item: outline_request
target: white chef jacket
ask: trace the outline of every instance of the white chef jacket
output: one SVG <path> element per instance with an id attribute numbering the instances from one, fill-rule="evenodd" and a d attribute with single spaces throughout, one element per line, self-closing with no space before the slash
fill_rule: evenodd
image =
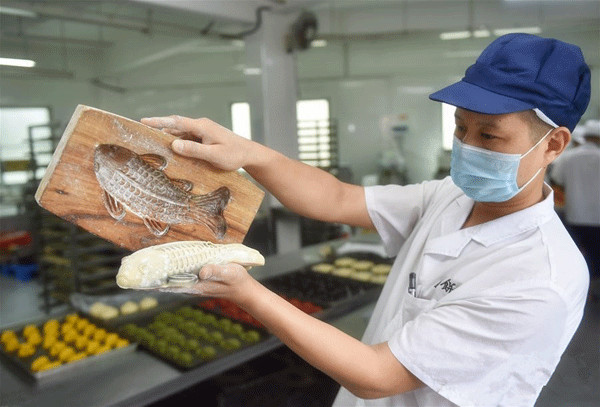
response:
<path id="1" fill-rule="evenodd" d="M 600 146 L 591 142 L 587 142 L 579 146 L 567 151 L 554 162 L 551 173 L 551 178 L 565 188 L 565 214 L 567 222 L 575 225 L 600 226 Z"/>
<path id="2" fill-rule="evenodd" d="M 532 406 L 553 372 L 582 317 L 589 281 L 586 263 L 554 211 L 552 190 L 545 184 L 546 199 L 532 207 L 477 226 L 461 229 L 474 203 L 449 178 L 407 186 L 378 186 L 365 188 L 368 211 L 389 255 L 397 257 L 362 340 L 369 344 L 386 342 L 397 359 L 426 386 L 397 396 L 373 400 L 361 400 L 341 388 L 334 406 L 478 406 Z M 410 272 L 416 272 L 416 297 L 406 294 Z"/>

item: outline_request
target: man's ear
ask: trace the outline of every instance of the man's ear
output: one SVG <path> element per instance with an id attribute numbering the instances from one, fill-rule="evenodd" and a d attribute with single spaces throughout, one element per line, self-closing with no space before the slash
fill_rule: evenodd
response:
<path id="1" fill-rule="evenodd" d="M 569 129 L 565 127 L 558 127 L 551 132 L 545 153 L 545 157 L 546 165 L 548 165 L 556 159 L 565 150 L 571 139 L 571 133 Z"/>

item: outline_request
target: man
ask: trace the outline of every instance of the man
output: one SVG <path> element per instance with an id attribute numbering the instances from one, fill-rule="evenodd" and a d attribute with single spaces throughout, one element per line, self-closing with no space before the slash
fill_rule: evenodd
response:
<path id="1" fill-rule="evenodd" d="M 600 284 L 598 280 L 600 276 L 600 149 L 600 120 L 588 120 L 583 128 L 584 141 L 581 145 L 566 152 L 554 165 L 551 172 L 551 179 L 565 190 L 565 219 L 569 232 L 582 251 L 587 263 L 592 281 L 591 294 L 595 301 L 600 297 Z"/>
<path id="2" fill-rule="evenodd" d="M 266 147 L 241 138 L 208 119 L 193 120 L 177 116 L 143 119 L 144 123 L 178 135 L 193 135 L 202 141 L 176 140 L 172 147 L 177 153 L 206 160 L 225 170 L 243 168 L 290 209 L 310 218 L 377 229 L 389 256 L 398 256 L 361 342 L 293 307 L 250 277 L 240 265 L 206 266 L 201 270 L 199 283 L 186 292 L 226 298 L 237 302 L 304 359 L 342 384 L 336 406 L 390 405 L 407 406 L 531 406 L 550 377 L 582 317 L 588 281 L 585 262 L 554 211 L 551 189 L 543 183 L 545 168 L 565 149 L 573 129 L 588 105 L 590 93 L 590 73 L 579 48 L 556 40 L 521 34 L 503 36 L 491 43 L 461 81 L 434 94 L 430 97 L 457 106 L 451 178 L 414 185 L 363 187 L 342 183 L 329 174 L 290 159 Z"/>

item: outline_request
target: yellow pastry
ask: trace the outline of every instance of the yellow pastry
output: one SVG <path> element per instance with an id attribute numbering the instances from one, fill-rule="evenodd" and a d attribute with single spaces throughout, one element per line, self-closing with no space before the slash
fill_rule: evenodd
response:
<path id="1" fill-rule="evenodd" d="M 39 371 L 42 366 L 50 362 L 47 356 L 43 355 L 44 356 L 40 356 L 34 360 L 31 364 L 31 370 L 35 372 Z"/>
<path id="2" fill-rule="evenodd" d="M 5 332 L 4 330 L 0 336 L 0 340 L 2 343 L 6 343 L 9 339 L 18 339 L 18 338 L 15 332 L 11 330 L 6 330 Z"/>
<path id="3" fill-rule="evenodd" d="M 379 274 L 377 275 L 383 274 L 387 275 L 390 271 L 392 266 L 388 264 L 376 264 L 371 270 L 371 272 L 374 274 Z"/>
<path id="4" fill-rule="evenodd" d="M 45 349 L 50 349 L 58 340 L 59 339 L 55 336 L 46 336 L 43 341 L 42 346 Z"/>
<path id="5" fill-rule="evenodd" d="M 96 355 L 101 354 L 107 352 L 111 350 L 111 347 L 106 345 L 104 345 L 99 347 L 98 347 L 94 353 Z"/>
<path id="6" fill-rule="evenodd" d="M 86 349 L 86 353 L 89 354 L 94 354 L 99 347 L 100 347 L 100 343 L 96 341 L 90 341 L 87 346 Z"/>
<path id="7" fill-rule="evenodd" d="M 121 348 L 129 345 L 129 341 L 127 339 L 119 338 L 115 344 L 115 348 Z"/>
<path id="8" fill-rule="evenodd" d="M 96 341 L 102 341 L 106 336 L 106 330 L 105 330 L 101 328 L 96 330 L 93 335 L 93 339 Z"/>
<path id="9" fill-rule="evenodd" d="M 106 345 L 112 347 L 115 345 L 119 338 L 117 334 L 113 333 L 109 333 L 104 339 L 105 346 Z"/>
<path id="10" fill-rule="evenodd" d="M 89 342 L 89 339 L 86 337 L 84 336 L 80 336 L 76 338 L 75 343 L 75 347 L 79 350 L 85 350 Z"/>
<path id="11" fill-rule="evenodd" d="M 82 333 L 83 336 L 88 337 L 92 336 L 96 329 L 95 325 L 91 324 L 88 324 L 84 329 Z"/>
<path id="12" fill-rule="evenodd" d="M 67 361 L 67 363 L 69 363 L 83 359 L 87 357 L 87 354 L 84 352 L 80 352 L 72 355 Z"/>
<path id="13" fill-rule="evenodd" d="M 75 326 L 78 331 L 83 331 L 90 323 L 87 319 L 83 318 L 81 318 L 76 322 Z"/>
<path id="14" fill-rule="evenodd" d="M 35 346 L 28 343 L 25 343 L 20 346 L 17 355 L 21 358 L 26 358 L 31 356 L 35 353 L 36 349 L 36 347 Z"/>
<path id="15" fill-rule="evenodd" d="M 17 351 L 19 349 L 21 345 L 18 339 L 14 338 L 9 338 L 4 344 L 4 349 L 9 353 Z"/>
<path id="16" fill-rule="evenodd" d="M 74 313 L 70 313 L 72 314 L 68 314 L 65 318 L 65 321 L 72 324 L 76 323 L 79 319 L 78 315 Z"/>
<path id="17" fill-rule="evenodd" d="M 30 324 L 28 325 L 26 325 L 23 329 L 23 336 L 27 338 L 33 334 L 37 333 L 38 335 L 40 334 L 39 330 L 36 325 Z"/>
<path id="18" fill-rule="evenodd" d="M 71 331 L 67 331 L 63 336 L 65 342 L 70 343 L 74 343 L 79 336 L 77 331 L 75 330 L 69 330 Z"/>
<path id="19" fill-rule="evenodd" d="M 55 360 L 57 361 L 50 362 L 46 364 L 41 366 L 38 371 L 40 372 L 43 371 L 55 368 L 61 365 L 63 363 L 59 360 Z"/>
<path id="20" fill-rule="evenodd" d="M 55 357 L 67 346 L 65 343 L 61 341 L 57 341 L 50 349 L 49 352 L 51 356 Z"/>
<path id="21" fill-rule="evenodd" d="M 58 356 L 61 361 L 65 362 L 72 356 L 76 353 L 74 349 L 71 347 L 65 347 L 59 354 Z"/>

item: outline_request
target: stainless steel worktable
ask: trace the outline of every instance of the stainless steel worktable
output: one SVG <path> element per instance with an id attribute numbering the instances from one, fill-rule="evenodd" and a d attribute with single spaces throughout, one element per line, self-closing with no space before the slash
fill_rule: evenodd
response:
<path id="1" fill-rule="evenodd" d="M 75 370 L 72 374 L 58 378 L 53 382 L 40 385 L 21 375 L 5 363 L 0 363 L 0 406 L 129 406 L 146 404 L 176 393 L 229 369 L 270 351 L 282 345 L 277 338 L 272 337 L 258 345 L 241 350 L 230 357 L 218 360 L 189 371 L 183 372 L 142 351 L 128 353 L 117 359 L 106 360 L 89 367 L 84 371 Z M 251 274 L 259 280 L 292 271 L 306 265 L 320 260 L 319 249 L 324 245 L 316 245 L 288 254 L 268 257 L 265 266 L 251 270 Z M 370 303 L 328 321 L 356 338 L 361 336 L 374 305 Z M 326 245 L 339 246 L 343 241 L 326 242 Z"/>

